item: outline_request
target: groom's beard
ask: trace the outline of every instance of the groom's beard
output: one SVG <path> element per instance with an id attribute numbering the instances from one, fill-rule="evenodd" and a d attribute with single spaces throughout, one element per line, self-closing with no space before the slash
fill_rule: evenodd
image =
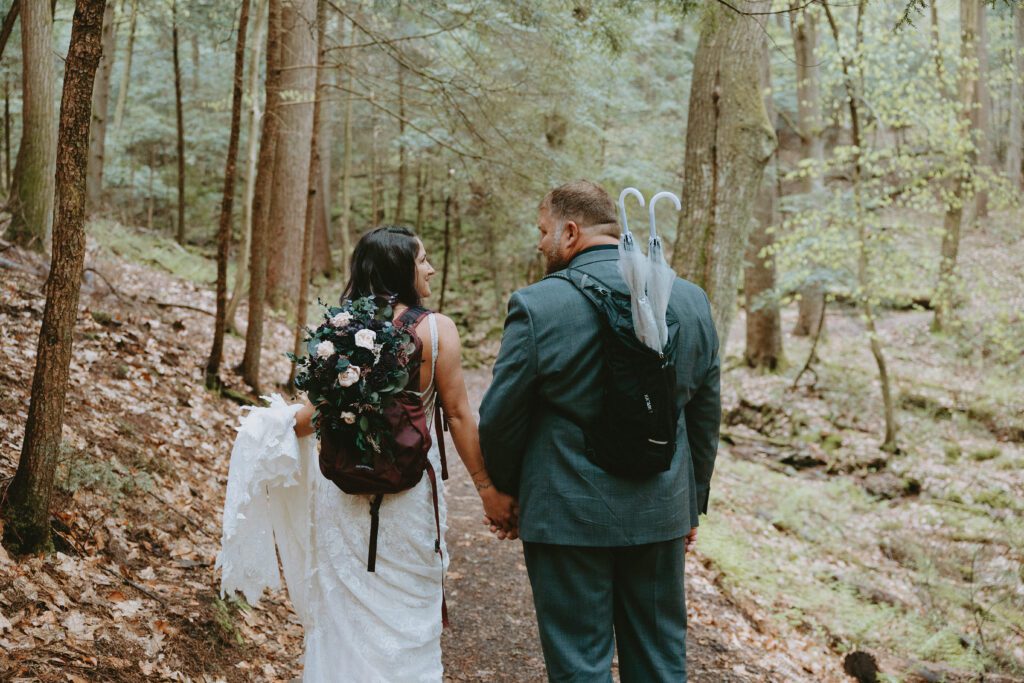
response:
<path id="1" fill-rule="evenodd" d="M 543 252 L 546 263 L 546 274 L 551 274 L 557 271 L 564 269 L 568 266 L 571 259 L 565 258 L 563 254 Z"/>

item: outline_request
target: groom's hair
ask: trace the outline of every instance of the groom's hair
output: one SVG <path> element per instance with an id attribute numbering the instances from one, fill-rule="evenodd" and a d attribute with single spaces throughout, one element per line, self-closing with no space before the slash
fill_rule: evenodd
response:
<path id="1" fill-rule="evenodd" d="M 545 196 L 538 208 L 547 210 L 560 223 L 571 220 L 583 229 L 593 228 L 595 232 L 619 237 L 619 230 L 614 203 L 609 195 L 600 185 L 588 180 L 580 179 L 562 185 L 552 190 Z"/>

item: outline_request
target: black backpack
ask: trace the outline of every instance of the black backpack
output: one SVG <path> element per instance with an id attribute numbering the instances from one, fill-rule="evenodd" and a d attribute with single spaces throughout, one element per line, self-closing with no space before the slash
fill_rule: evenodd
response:
<path id="1" fill-rule="evenodd" d="M 589 274 L 577 269 L 569 269 L 546 276 L 570 282 L 595 309 L 601 322 L 601 337 L 603 356 L 602 398 L 600 413 L 593 423 L 583 424 L 563 410 L 559 412 L 579 426 L 584 434 L 587 458 L 606 471 L 617 476 L 638 479 L 669 470 L 676 450 L 676 432 L 679 415 L 676 405 L 676 374 L 674 352 L 679 325 L 671 311 L 667 313 L 669 336 L 666 354 L 658 353 L 640 341 L 634 332 L 630 295 L 616 290 Z"/>

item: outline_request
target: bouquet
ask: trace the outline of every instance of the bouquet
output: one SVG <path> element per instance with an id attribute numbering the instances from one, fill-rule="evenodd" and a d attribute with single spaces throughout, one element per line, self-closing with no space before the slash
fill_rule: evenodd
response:
<path id="1" fill-rule="evenodd" d="M 367 464 L 377 455 L 390 453 L 391 426 L 384 416 L 384 410 L 405 388 L 414 369 L 410 364 L 416 347 L 411 334 L 393 324 L 393 301 L 370 297 L 342 301 L 342 306 L 324 307 L 323 322 L 315 329 L 307 328 L 306 346 L 308 355 L 301 357 L 288 353 L 288 357 L 297 364 L 296 387 L 307 392 L 310 401 L 316 408 L 312 421 L 319 439 L 326 433 L 351 438 Z"/>

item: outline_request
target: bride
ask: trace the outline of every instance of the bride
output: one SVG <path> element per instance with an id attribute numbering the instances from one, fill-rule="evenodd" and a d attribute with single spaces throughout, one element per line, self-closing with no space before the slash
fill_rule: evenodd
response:
<path id="1" fill-rule="evenodd" d="M 277 545 L 291 601 L 305 628 L 304 681 L 441 681 L 442 675 L 440 640 L 442 626 L 443 574 L 449 560 L 443 539 L 446 516 L 443 485 L 438 476 L 438 506 L 441 535 L 439 559 L 432 486 L 426 475 L 412 489 L 384 496 L 381 507 L 375 572 L 367 572 L 366 559 L 370 531 L 369 496 L 345 494 L 318 473 L 310 403 L 287 405 L 275 394 L 269 407 L 253 409 L 243 420 L 233 449 L 225 507 L 223 548 L 217 562 L 222 569 L 222 591 L 243 590 L 252 603 L 265 588 L 278 586 L 276 559 L 271 570 L 272 538 Z M 428 417 L 438 399 L 444 407 L 454 444 L 479 493 L 485 515 L 496 526 L 514 535 L 518 510 L 514 499 L 496 490 L 487 475 L 461 369 L 461 348 L 457 328 L 448 317 L 430 312 L 414 329 L 423 344 L 419 391 Z M 435 273 L 420 239 L 408 228 L 384 225 L 365 234 L 355 247 L 343 300 L 375 295 L 395 297 L 394 320 L 430 295 L 430 280 Z M 436 472 L 440 467 L 437 443 L 444 435 L 434 433 L 429 459 Z"/>

